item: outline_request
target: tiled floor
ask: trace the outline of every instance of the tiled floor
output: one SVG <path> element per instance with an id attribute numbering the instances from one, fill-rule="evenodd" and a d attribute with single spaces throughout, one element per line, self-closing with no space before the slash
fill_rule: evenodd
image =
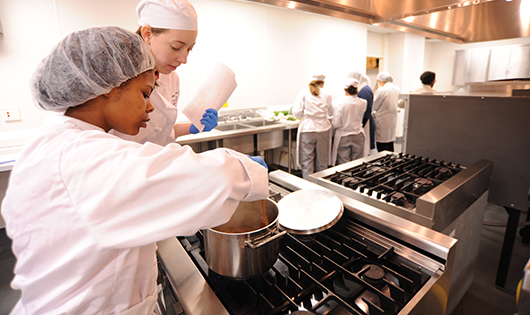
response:
<path id="1" fill-rule="evenodd" d="M 501 227 L 484 225 L 482 230 L 481 241 L 474 279 L 472 285 L 455 310 L 452 315 L 513 315 L 516 311 L 515 293 L 517 285 L 522 277 L 522 271 L 530 256 L 530 246 L 522 244 L 520 235 L 517 236 L 505 289 L 499 289 L 494 285 L 505 228 Z M 11 252 L 11 243 L 5 234 L 5 229 L 0 229 L 0 315 L 7 315 L 20 297 L 20 293 L 11 289 L 9 284 L 13 276 L 13 268 L 16 261 Z M 507 216 L 502 208 L 488 205 L 485 216 L 485 222 L 506 222 Z"/>

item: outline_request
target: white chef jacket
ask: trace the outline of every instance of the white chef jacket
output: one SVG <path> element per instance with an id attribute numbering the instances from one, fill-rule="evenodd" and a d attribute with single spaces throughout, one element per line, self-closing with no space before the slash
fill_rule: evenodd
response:
<path id="1" fill-rule="evenodd" d="M 437 93 L 437 91 L 433 89 L 430 85 L 424 84 L 421 87 L 411 93 L 418 94 L 432 94 Z"/>
<path id="2" fill-rule="evenodd" d="M 397 108 L 400 91 L 400 88 L 391 82 L 387 82 L 384 86 L 380 87 L 376 92 L 374 96 L 373 109 L 375 112 L 376 138 L 376 142 L 385 143 L 396 141 Z"/>
<path id="3" fill-rule="evenodd" d="M 309 87 L 300 91 L 297 96 L 293 105 L 292 110 L 293 114 L 296 118 L 300 118 L 300 122 L 298 126 L 297 135 L 296 158 L 295 162 L 298 168 L 300 168 L 299 156 L 300 140 L 300 133 L 305 132 L 323 132 L 331 129 L 331 124 L 328 117 L 333 114 L 332 96 L 321 89 L 320 94 L 316 96 L 310 93 Z M 331 139 L 331 132 L 330 134 L 330 141 Z M 331 153 L 331 146 L 329 152 Z"/>
<path id="4" fill-rule="evenodd" d="M 358 97 L 355 95 L 347 95 L 338 100 L 334 106 L 332 124 L 335 129 L 331 158 L 332 165 L 335 165 L 337 158 L 337 153 L 339 144 L 342 137 L 364 133 L 362 122 L 364 113 L 367 107 L 367 101 Z"/>
<path id="5" fill-rule="evenodd" d="M 165 146 L 170 143 L 175 143 L 176 136 L 173 128 L 176 122 L 178 115 L 177 105 L 180 93 L 180 89 L 179 76 L 174 71 L 167 75 L 160 74 L 157 83 L 158 85 L 151 95 L 150 100 L 155 110 L 149 115 L 150 119 L 146 128 L 142 128 L 137 135 L 132 136 L 112 130 L 109 132 L 123 139 L 134 141 L 140 143 L 150 142 Z"/>
<path id="6" fill-rule="evenodd" d="M 241 200 L 255 200 L 268 197 L 268 177 L 266 169 L 243 154 L 227 149 L 218 149 L 196 154 L 187 146 L 181 146 L 175 143 L 163 147 L 148 142 L 143 145 L 120 139 L 95 126 L 76 119 L 57 114 L 50 114 L 37 134 L 27 141 L 12 171 L 2 210 L 17 261 L 12 288 L 22 289 L 22 298 L 11 314 L 150 314 L 154 308 L 156 297 L 156 242 L 178 235 L 191 235 L 198 230 L 218 225 L 228 221 Z"/>

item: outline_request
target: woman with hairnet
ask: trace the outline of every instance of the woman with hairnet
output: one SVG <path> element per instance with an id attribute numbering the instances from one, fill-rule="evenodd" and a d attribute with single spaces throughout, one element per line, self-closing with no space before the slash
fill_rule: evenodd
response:
<path id="1" fill-rule="evenodd" d="M 151 97 L 151 101 L 155 109 L 151 115 L 151 119 L 146 128 L 142 129 L 137 135 L 133 136 L 113 131 L 117 135 L 122 138 L 142 143 L 147 141 L 163 145 L 175 142 L 176 138 L 190 133 L 194 134 L 199 133 L 199 128 L 188 122 L 177 122 L 178 111 L 177 106 L 180 93 L 180 82 L 179 77 L 175 71 L 181 64 L 186 64 L 188 55 L 194 47 L 198 32 L 197 14 L 192 4 L 186 0 L 140 0 L 136 9 L 139 18 L 138 22 L 140 26 L 136 32 L 147 43 L 155 61 L 155 67 L 158 85 Z M 218 112 L 212 108 L 205 111 L 201 122 L 204 126 L 203 131 L 210 131 L 218 125 Z"/>
<path id="2" fill-rule="evenodd" d="M 375 115 L 376 133 L 376 144 L 378 152 L 386 150 L 394 152 L 394 142 L 396 138 L 397 111 L 397 107 L 400 91 L 399 87 L 392 83 L 393 79 L 391 74 L 387 72 L 380 72 L 377 76 L 379 87 L 375 93 L 373 107 Z"/>
<path id="3" fill-rule="evenodd" d="M 362 122 L 363 116 L 367 106 L 366 100 L 357 97 L 358 80 L 351 78 L 347 78 L 344 86 L 345 96 L 340 99 L 334 106 L 332 124 L 335 129 L 332 152 L 332 165 L 341 164 L 360 158 L 364 156 L 365 138 Z"/>
<path id="4" fill-rule="evenodd" d="M 303 179 L 309 179 L 309 174 L 323 170 L 329 167 L 330 163 L 331 145 L 331 123 L 327 117 L 333 113 L 332 100 L 331 96 L 322 90 L 324 86 L 325 75 L 313 75 L 308 87 L 299 92 L 292 107 L 293 114 L 296 118 L 300 118 L 300 122 L 298 126 L 296 162 L 297 166 L 301 166 Z"/>
<path id="5" fill-rule="evenodd" d="M 358 87 L 358 91 L 357 95 L 358 97 L 367 101 L 367 105 L 366 110 L 363 116 L 362 124 L 365 129 L 366 135 L 364 136 L 368 137 L 369 143 L 365 148 L 364 156 L 368 156 L 369 151 L 376 148 L 375 141 L 375 123 L 374 118 L 372 114 L 373 102 L 374 95 L 372 90 L 370 86 L 372 81 L 366 75 L 356 71 L 351 71 L 346 77 L 355 79 L 359 81 Z M 366 132 L 367 128 L 370 132 Z"/>
<path id="6" fill-rule="evenodd" d="M 131 141 L 126 141 L 108 133 L 111 129 L 133 136 L 149 122 L 149 115 L 154 110 L 149 98 L 155 87 L 154 61 L 146 44 L 138 35 L 116 27 L 86 29 L 70 34 L 56 46 L 38 67 L 30 84 L 36 104 L 46 110 L 59 112 L 47 116 L 44 124 L 38 132 L 27 140 L 12 171 L 2 211 L 17 260 L 12 288 L 22 290 L 22 297 L 11 314 L 149 314 L 153 312 L 157 295 L 156 279 L 157 275 L 156 242 L 176 235 L 191 235 L 198 230 L 216 226 L 228 221 L 240 201 L 268 198 L 268 178 L 266 168 L 240 153 L 227 149 L 217 149 L 196 155 L 189 147 L 172 143 L 164 147 L 148 142 L 142 145 Z"/>

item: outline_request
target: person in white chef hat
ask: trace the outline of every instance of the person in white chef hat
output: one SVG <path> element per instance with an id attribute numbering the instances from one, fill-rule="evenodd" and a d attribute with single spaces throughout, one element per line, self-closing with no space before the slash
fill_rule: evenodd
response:
<path id="1" fill-rule="evenodd" d="M 342 164 L 362 157 L 364 156 L 365 139 L 364 130 L 362 125 L 363 117 L 367 107 L 367 101 L 357 96 L 359 83 L 358 79 L 347 78 L 344 86 L 345 96 L 339 99 L 334 106 L 332 124 L 335 129 L 332 152 L 332 165 Z"/>
<path id="2" fill-rule="evenodd" d="M 365 135 L 365 145 L 364 154 L 365 156 L 369 155 L 371 150 L 376 148 L 375 141 L 375 122 L 374 118 L 372 114 L 374 94 L 371 87 L 371 81 L 367 75 L 356 71 L 352 71 L 346 76 L 349 78 L 353 78 L 359 81 L 357 89 L 358 91 L 357 95 L 358 97 L 367 101 L 367 107 L 363 117 L 363 124 Z"/>
<path id="3" fill-rule="evenodd" d="M 151 120 L 146 128 L 141 130 L 138 135 L 132 136 L 114 132 L 118 136 L 141 143 L 148 141 L 162 145 L 174 142 L 180 136 L 190 133 L 194 134 L 199 132 L 197 126 L 187 122 L 177 122 L 178 111 L 177 106 L 180 93 L 180 84 L 179 77 L 175 71 L 180 66 L 187 63 L 188 56 L 195 44 L 198 32 L 197 14 L 192 4 L 186 0 L 141 0 L 137 5 L 138 22 L 140 26 L 137 31 L 147 44 L 155 59 L 155 68 L 158 80 L 158 85 L 150 99 L 155 109 L 151 116 Z M 203 131 L 210 131 L 218 125 L 218 112 L 212 108 L 206 110 L 201 121 L 204 126 Z"/>
<path id="4" fill-rule="evenodd" d="M 21 299 L 12 311 L 13 315 L 30 314 L 152 314 L 157 297 L 157 275 L 156 242 L 179 235 L 193 235 L 196 231 L 228 222 L 240 202 L 268 198 L 268 170 L 245 155 L 229 149 L 218 149 L 196 154 L 188 147 L 172 143 L 164 147 L 148 142 L 142 145 L 132 141 L 126 141 L 108 133 L 112 129 L 132 136 L 145 127 L 153 110 L 149 97 L 155 87 L 155 61 L 145 43 L 138 35 L 117 27 L 105 27 L 83 30 L 70 34 L 57 45 L 38 67 L 31 82 L 31 89 L 37 106 L 56 113 L 47 115 L 44 125 L 27 140 L 12 170 L 2 210 L 8 236 L 13 239 L 12 248 L 17 260 L 12 288 L 22 290 Z"/>
<path id="5" fill-rule="evenodd" d="M 302 176 L 305 180 L 309 178 L 309 174 L 323 170 L 329 167 L 330 163 L 331 145 L 331 125 L 328 116 L 333 114 L 332 100 L 332 96 L 324 91 L 325 76 L 321 74 L 317 74 L 312 76 L 307 88 L 305 88 L 298 93 L 292 108 L 293 114 L 296 118 L 300 118 L 300 122 L 298 127 L 296 163 L 302 169 Z"/>
<path id="6" fill-rule="evenodd" d="M 397 111 L 397 106 L 400 92 L 400 88 L 394 84 L 392 76 L 389 72 L 384 71 L 377 74 L 377 79 L 379 86 L 374 96 L 373 109 L 375 114 L 376 134 L 376 145 L 378 152 L 386 150 L 389 151 L 394 151 L 394 142 L 396 139 Z"/>

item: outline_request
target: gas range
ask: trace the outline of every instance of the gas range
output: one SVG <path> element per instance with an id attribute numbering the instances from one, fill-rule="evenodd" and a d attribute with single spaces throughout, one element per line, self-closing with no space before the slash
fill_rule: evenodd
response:
<path id="1" fill-rule="evenodd" d="M 455 175 L 464 169 L 459 165 L 404 154 L 395 155 L 389 154 L 368 162 L 340 171 L 336 171 L 333 175 L 326 177 L 331 181 L 359 192 L 376 199 L 385 201 L 389 203 L 411 210 L 416 207 L 416 200 L 421 196 Z"/>
<path id="2" fill-rule="evenodd" d="M 163 269 L 186 314 L 302 314 L 307 311 L 316 314 L 355 314 L 359 315 L 416 314 L 445 314 L 446 300 L 456 241 L 449 237 L 336 193 L 342 201 L 346 211 L 342 218 L 331 229 L 312 235 L 296 235 L 288 233 L 280 239 L 280 253 L 274 266 L 261 276 L 246 280 L 232 280 L 218 275 L 209 269 L 205 258 L 202 232 L 191 236 L 174 238 L 158 243 L 158 253 Z M 270 198 L 278 201 L 294 190 L 319 188 L 315 184 L 281 171 L 270 172 Z"/>
<path id="3" fill-rule="evenodd" d="M 447 227 L 487 191 L 493 166 L 491 161 L 481 160 L 467 167 L 426 157 L 384 151 L 377 154 L 333 167 L 310 175 L 310 180 L 322 186 L 422 225 L 442 232 Z"/>
<path id="4" fill-rule="evenodd" d="M 475 263 L 478 253 L 482 223 L 486 206 L 490 179 L 493 168 L 493 161 L 480 160 L 466 167 L 457 164 L 419 156 L 384 151 L 377 154 L 333 167 L 310 175 L 310 180 L 324 187 L 384 211 L 458 239 L 458 243 L 448 299 L 447 314 L 452 312 L 472 283 Z"/>

